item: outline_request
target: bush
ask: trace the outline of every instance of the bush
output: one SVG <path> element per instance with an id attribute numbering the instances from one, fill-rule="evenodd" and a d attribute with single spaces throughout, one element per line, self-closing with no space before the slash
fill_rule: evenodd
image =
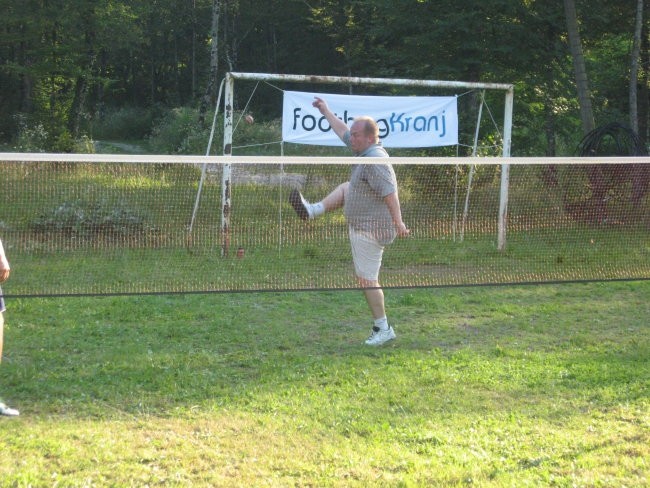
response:
<path id="1" fill-rule="evenodd" d="M 211 127 L 203 127 L 199 121 L 198 110 L 187 107 L 179 107 L 169 111 L 162 116 L 153 127 L 149 141 L 152 152 L 162 154 L 205 154 Z"/>
<path id="2" fill-rule="evenodd" d="M 93 125 L 92 130 L 94 138 L 104 140 L 138 140 L 146 138 L 151 133 L 154 116 L 154 110 L 150 108 L 130 107 L 123 107 L 116 109 L 107 111 L 101 116 L 93 121 Z"/>
<path id="3" fill-rule="evenodd" d="M 32 221 L 31 226 L 34 230 L 44 232 L 59 232 L 83 235 L 97 234 L 118 235 L 132 235 L 145 230 L 145 219 L 139 213 L 120 204 L 112 204 L 104 200 L 97 202 L 85 202 L 77 200 L 70 202 L 65 202 L 59 206 L 43 214 Z"/>
<path id="4" fill-rule="evenodd" d="M 15 117 L 18 127 L 18 133 L 13 145 L 13 150 L 17 152 L 48 152 L 71 153 L 94 153 L 94 143 L 87 135 L 83 135 L 78 139 L 74 139 L 68 130 L 64 129 L 55 130 L 49 129 L 40 121 L 34 122 L 30 121 L 26 116 L 20 114 Z"/>
<path id="5" fill-rule="evenodd" d="M 27 118 L 21 115 L 17 115 L 18 134 L 16 138 L 14 148 L 16 152 L 45 152 L 48 147 L 48 143 L 49 135 L 43 124 L 39 122 L 32 124 L 28 122 Z"/>

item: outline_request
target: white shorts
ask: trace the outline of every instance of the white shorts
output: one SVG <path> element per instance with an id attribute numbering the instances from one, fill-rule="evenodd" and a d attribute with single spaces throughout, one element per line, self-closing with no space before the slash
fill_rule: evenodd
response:
<path id="1" fill-rule="evenodd" d="M 356 276 L 369 281 L 378 281 L 384 248 L 370 233 L 362 231 L 358 231 L 349 226 L 349 235 Z"/>

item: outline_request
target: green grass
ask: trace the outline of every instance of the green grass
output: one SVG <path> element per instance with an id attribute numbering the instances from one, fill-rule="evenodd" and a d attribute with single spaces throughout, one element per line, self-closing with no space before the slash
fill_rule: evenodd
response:
<path id="1" fill-rule="evenodd" d="M 559 486 L 647 486 L 650 469 L 650 327 L 650 281 L 533 286 L 395 290 L 386 291 L 388 309 L 399 338 L 379 349 L 362 345 L 371 324 L 360 292 L 267 293 L 9 300 L 5 333 L 5 360 L 0 368 L 0 389 L 5 400 L 22 411 L 19 419 L 0 418 L 0 487 L 55 486 Z"/>
<path id="2" fill-rule="evenodd" d="M 371 325 L 359 291 L 237 293 L 81 298 L 15 298 L 19 294 L 149 292 L 307 288 L 343 288 L 354 286 L 345 226 L 340 213 L 306 225 L 294 219 L 278 220 L 280 196 L 270 186 L 245 184 L 235 185 L 232 245 L 245 247 L 246 258 L 221 257 L 218 204 L 220 191 L 215 179 L 207 181 L 193 239 L 188 241 L 186 228 L 196 192 L 199 168 L 55 166 L 7 166 L 0 225 L 12 265 L 5 336 L 5 359 L 0 369 L 0 395 L 23 413 L 18 419 L 0 418 L 0 487 L 75 486 L 643 486 L 648 484 L 650 449 L 650 329 L 650 281 L 506 287 L 386 289 L 387 305 L 399 339 L 377 350 L 362 345 Z M 633 220 L 596 225 L 557 217 L 557 206 L 532 177 L 513 187 L 507 250 L 496 251 L 494 174 L 487 174 L 475 192 L 464 242 L 455 239 L 448 188 L 426 195 L 415 173 L 401 195 L 413 237 L 395 242 L 386 253 L 381 281 L 389 286 L 587 279 L 648 278 L 650 251 L 646 224 Z M 104 235 L 82 225 L 77 233 L 33 229 L 34 218 L 57 209 L 65 202 L 71 210 L 101 204 L 94 220 L 112 216 L 113 207 L 147 220 L 142 230 Z"/>

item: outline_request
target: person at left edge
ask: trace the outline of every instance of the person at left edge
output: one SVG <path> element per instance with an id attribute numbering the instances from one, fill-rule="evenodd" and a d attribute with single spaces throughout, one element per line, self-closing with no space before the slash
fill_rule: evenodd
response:
<path id="1" fill-rule="evenodd" d="M 1 239 L 0 242 L 0 283 L 2 283 L 8 279 L 10 274 L 10 266 L 5 254 L 4 248 Z M 0 363 L 2 360 L 3 341 L 4 323 L 4 318 L 5 304 L 2 291 L 0 287 Z M 0 398 L 0 415 L 7 416 L 18 416 L 19 412 L 18 410 L 11 408 L 4 404 Z"/>

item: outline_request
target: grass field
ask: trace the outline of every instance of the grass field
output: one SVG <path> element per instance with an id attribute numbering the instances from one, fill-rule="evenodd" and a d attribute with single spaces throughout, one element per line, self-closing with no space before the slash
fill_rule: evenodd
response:
<path id="1" fill-rule="evenodd" d="M 543 281 L 544 285 L 387 289 L 387 305 L 398 339 L 378 349 L 363 345 L 372 323 L 360 291 L 264 292 L 141 295 L 137 292 L 311 288 L 353 287 L 346 229 L 341 214 L 308 223 L 278 217 L 278 206 L 289 204 L 267 185 L 242 183 L 237 187 L 231 244 L 246 247 L 246 259 L 219 256 L 219 185 L 207 184 L 197 219 L 202 229 L 190 244 L 186 228 L 196 192 L 198 168 L 69 166 L 63 165 L 4 165 L 0 228 L 12 265 L 5 333 L 5 356 L 0 371 L 0 397 L 22 411 L 20 418 L 0 418 L 0 488 L 66 486 L 206 486 L 245 487 L 327 486 L 647 487 L 650 475 L 650 297 L 647 199 L 634 213 L 623 203 L 610 222 L 586 222 L 563 212 L 560 194 L 540 185 L 539 168 L 513 173 L 507 250 L 495 250 L 496 170 L 483 170 L 472 194 L 471 224 L 462 244 L 451 236 L 452 187 L 437 184 L 454 180 L 443 171 L 424 186 L 417 171 L 405 172 L 400 191 L 412 237 L 395 243 L 386 254 L 381 280 L 389 286 L 442 285 Z M 21 298 L 52 293 L 137 293 L 132 296 Z M 581 284 L 550 284 L 559 281 L 620 278 L 641 279 Z"/>
<path id="2" fill-rule="evenodd" d="M 286 293 L 258 293 L 9 300 L 6 316 L 5 359 L 0 370 L 0 395 L 22 413 L 17 419 L 0 418 L 0 487 L 63 486 L 476 486 L 647 487 L 650 475 L 650 301 L 650 281 L 556 285 L 395 290 L 387 291 L 387 307 L 399 338 L 379 349 L 362 345 L 370 327 L 365 302 L 358 291 Z"/>

